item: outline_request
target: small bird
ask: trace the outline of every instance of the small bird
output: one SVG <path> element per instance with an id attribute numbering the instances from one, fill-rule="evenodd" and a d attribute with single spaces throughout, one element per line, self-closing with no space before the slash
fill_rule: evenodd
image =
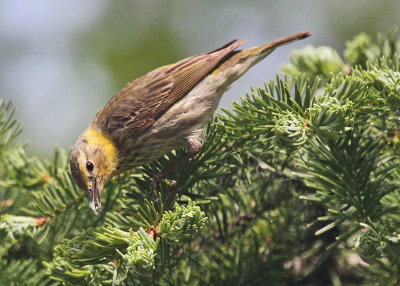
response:
<path id="1" fill-rule="evenodd" d="M 282 38 L 261 46 L 240 50 L 235 49 L 245 42 L 241 40 L 233 40 L 222 47 L 209 53 L 197 55 L 184 59 L 176 63 L 160 67 L 133 81 L 111 98 L 105 106 L 99 110 L 88 127 L 78 139 L 71 154 L 70 161 L 70 167 L 72 176 L 77 185 L 88 193 L 90 208 L 94 211 L 101 208 L 100 195 L 107 181 L 113 176 L 140 165 L 152 162 L 172 150 L 187 144 L 189 149 L 188 158 L 194 156 L 202 149 L 203 129 L 218 106 L 221 97 L 228 87 L 251 67 L 263 59 L 278 47 L 310 36 L 311 32 L 300 32 Z"/>

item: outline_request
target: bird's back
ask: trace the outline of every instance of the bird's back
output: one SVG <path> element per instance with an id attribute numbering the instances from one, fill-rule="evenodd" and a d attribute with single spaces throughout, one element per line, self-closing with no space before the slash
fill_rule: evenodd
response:
<path id="1" fill-rule="evenodd" d="M 107 132 L 119 147 L 119 170 L 123 171 L 152 161 L 184 144 L 188 138 L 202 140 L 202 130 L 217 107 L 221 97 L 229 85 L 241 76 L 252 66 L 263 59 L 278 47 L 309 36 L 308 32 L 291 35 L 258 47 L 235 51 L 235 49 L 245 41 L 237 40 L 230 42 L 221 48 L 209 53 L 195 56 L 185 59 L 173 64 L 161 67 L 130 83 L 110 100 L 107 104 L 96 116 L 93 122 Z"/>

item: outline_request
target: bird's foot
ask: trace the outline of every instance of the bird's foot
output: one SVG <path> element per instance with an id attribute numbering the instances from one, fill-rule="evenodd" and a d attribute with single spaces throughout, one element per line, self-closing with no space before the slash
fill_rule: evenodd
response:
<path id="1" fill-rule="evenodd" d="M 157 200 L 156 193 L 158 184 L 161 183 L 165 184 L 166 186 L 171 188 L 176 186 L 177 185 L 177 181 L 163 178 L 163 172 L 161 172 L 156 174 L 151 184 L 151 189 L 150 198 L 153 202 Z"/>

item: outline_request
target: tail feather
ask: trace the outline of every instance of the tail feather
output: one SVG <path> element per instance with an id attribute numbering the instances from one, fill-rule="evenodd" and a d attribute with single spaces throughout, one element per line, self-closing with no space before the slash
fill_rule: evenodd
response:
<path id="1" fill-rule="evenodd" d="M 306 31 L 308 32 L 301 32 L 289 35 L 279 39 L 271 42 L 267 44 L 262 46 L 262 47 L 267 48 L 274 48 L 288 44 L 295 41 L 304 39 L 310 36 L 311 36 L 311 32 Z"/>
<path id="2" fill-rule="evenodd" d="M 248 55 L 253 55 L 266 53 L 266 55 L 270 54 L 272 51 L 281 46 L 291 43 L 295 41 L 304 39 L 310 36 L 311 36 L 311 32 L 300 32 L 298 33 L 292 34 L 276 40 L 268 43 L 264 45 L 244 50 L 244 51 L 248 51 Z"/>
<path id="3" fill-rule="evenodd" d="M 224 85 L 228 85 L 237 79 L 247 71 L 251 67 L 263 59 L 267 56 L 277 48 L 295 41 L 303 39 L 309 37 L 311 34 L 311 32 L 302 32 L 298 33 L 295 33 L 271 42 L 264 45 L 246 49 L 241 50 L 237 50 L 231 53 L 228 57 L 213 73 L 215 75 L 219 74 L 220 72 L 224 72 L 223 80 L 220 82 L 224 82 Z M 241 43 L 241 41 L 237 43 Z"/>

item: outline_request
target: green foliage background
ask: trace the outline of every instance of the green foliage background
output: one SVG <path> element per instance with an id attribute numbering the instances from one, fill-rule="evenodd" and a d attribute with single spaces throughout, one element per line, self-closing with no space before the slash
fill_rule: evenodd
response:
<path id="1" fill-rule="evenodd" d="M 180 148 L 151 164 L 115 178 L 107 184 L 102 212 L 96 216 L 88 209 L 86 195 L 74 185 L 68 169 L 68 150 L 56 149 L 53 161 L 47 161 L 29 157 L 17 139 L 22 127 L 15 118 L 13 105 L 0 101 L 0 285 L 79 285 L 291 285 L 393 285 L 399 282 L 400 195 L 399 191 L 399 169 L 400 43 L 393 34 L 372 39 L 368 34 L 360 34 L 346 44 L 345 61 L 330 47 L 309 47 L 293 52 L 289 64 L 282 68 L 284 75 L 265 83 L 264 88 L 255 88 L 230 110 L 217 114 L 206 130 L 207 139 L 200 154 L 171 172 L 167 177 L 178 181 L 177 185 L 160 183 L 156 200 L 150 200 L 150 184 L 155 174 L 181 157 L 186 151 Z"/>

